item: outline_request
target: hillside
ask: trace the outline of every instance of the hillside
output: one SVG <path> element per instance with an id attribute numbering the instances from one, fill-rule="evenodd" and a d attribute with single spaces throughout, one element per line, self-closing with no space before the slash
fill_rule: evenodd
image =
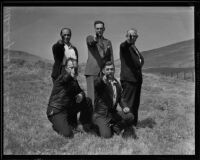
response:
<path id="1" fill-rule="evenodd" d="M 145 61 L 144 65 L 144 69 L 147 68 L 157 68 L 164 67 L 183 68 L 187 68 L 194 67 L 194 41 L 193 39 L 191 40 L 184 41 L 177 43 L 173 44 L 159 48 L 142 52 L 142 54 L 144 57 Z M 120 61 L 118 60 L 116 60 L 116 65 L 119 66 L 120 66 Z"/>
<path id="2" fill-rule="evenodd" d="M 69 139 L 62 137 L 54 132 L 46 116 L 46 110 L 49 98 L 52 88 L 52 82 L 50 77 L 52 64 L 40 58 L 24 52 L 14 51 L 9 51 L 10 57 L 6 57 L 6 51 L 4 54 L 4 107 L 3 122 L 4 128 L 3 147 L 4 155 L 161 155 L 165 154 L 170 155 L 176 155 L 180 154 L 187 155 L 195 154 L 194 109 L 194 91 L 195 85 L 193 82 L 181 80 L 178 81 L 174 78 L 159 76 L 151 74 L 144 74 L 144 82 L 142 87 L 141 100 L 141 104 L 139 110 L 139 123 L 136 132 L 139 138 L 138 140 L 130 139 L 122 139 L 121 136 L 114 135 L 112 139 L 103 139 L 90 134 L 80 133 L 76 133 L 74 139 Z M 80 72 L 79 78 L 79 82 L 82 88 L 86 91 L 86 84 L 83 72 Z M 118 67 L 116 75 L 119 79 Z"/>

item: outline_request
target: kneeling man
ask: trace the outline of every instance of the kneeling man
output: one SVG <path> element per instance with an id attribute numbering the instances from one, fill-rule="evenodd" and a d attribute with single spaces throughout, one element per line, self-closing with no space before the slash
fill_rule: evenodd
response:
<path id="1" fill-rule="evenodd" d="M 99 77 L 96 78 L 94 83 L 95 85 L 95 92 L 96 90 L 95 97 L 94 108 L 93 119 L 93 123 L 98 126 L 100 136 L 106 138 L 111 138 L 114 133 L 119 134 L 120 134 L 122 130 L 124 131 L 122 135 L 124 137 L 131 136 L 134 138 L 136 138 L 135 132 L 133 127 L 132 126 L 132 125 L 134 121 L 134 117 L 126 103 L 121 97 L 122 90 L 120 85 L 118 81 L 114 78 L 114 74 L 115 70 L 114 65 L 112 62 L 108 61 L 109 62 L 106 62 Z M 121 108 L 122 108 L 122 111 L 117 111 L 117 104 L 119 103 Z"/>
<path id="2" fill-rule="evenodd" d="M 53 129 L 60 134 L 66 137 L 72 137 L 73 135 L 72 129 L 76 128 L 78 124 L 77 123 L 77 113 L 80 112 L 80 119 L 79 119 L 82 125 L 86 132 L 90 128 L 92 119 L 92 105 L 91 101 L 87 98 L 86 98 L 85 94 L 79 85 L 76 76 L 77 78 L 78 71 L 77 60 L 70 58 L 66 61 L 64 72 L 55 80 L 50 98 L 47 110 L 47 114 L 48 118 L 52 124 Z"/>

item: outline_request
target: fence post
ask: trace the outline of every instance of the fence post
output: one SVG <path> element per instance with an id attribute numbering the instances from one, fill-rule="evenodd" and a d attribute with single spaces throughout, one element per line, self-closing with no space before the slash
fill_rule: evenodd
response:
<path id="1" fill-rule="evenodd" d="M 193 68 L 192 70 L 192 81 L 194 82 L 195 77 Z"/>
<path id="2" fill-rule="evenodd" d="M 184 81 L 186 78 L 186 72 L 184 70 Z"/>

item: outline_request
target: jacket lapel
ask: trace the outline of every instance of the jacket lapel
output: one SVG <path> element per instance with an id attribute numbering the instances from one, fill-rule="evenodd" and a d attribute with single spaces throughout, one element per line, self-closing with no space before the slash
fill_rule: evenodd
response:
<path id="1" fill-rule="evenodd" d="M 119 97 L 120 99 L 121 93 L 120 85 L 117 81 L 116 86 L 116 91 L 117 91 L 116 95 L 117 93 L 116 98 L 116 102 L 119 102 Z"/>
<path id="2" fill-rule="evenodd" d="M 134 60 L 137 61 L 138 64 L 141 65 L 140 58 L 142 61 L 139 51 L 137 49 L 137 48 L 131 45 L 129 48 L 129 50 L 131 54 L 135 55 L 135 56 Z M 137 51 L 139 52 L 137 53 L 136 54 Z"/>

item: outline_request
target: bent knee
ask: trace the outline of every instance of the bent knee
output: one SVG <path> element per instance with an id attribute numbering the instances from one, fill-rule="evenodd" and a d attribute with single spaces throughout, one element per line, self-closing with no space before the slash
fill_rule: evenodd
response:
<path id="1" fill-rule="evenodd" d="M 111 131 L 106 131 L 108 132 L 104 131 L 100 131 L 100 136 L 104 138 L 111 138 L 112 136 L 112 135 Z"/>
<path id="2" fill-rule="evenodd" d="M 66 130 L 68 129 L 61 130 L 63 129 L 57 129 L 53 128 L 57 133 L 67 138 L 72 138 L 73 136 L 73 134 L 72 130 Z"/>
<path id="3" fill-rule="evenodd" d="M 131 121 L 134 120 L 134 115 L 131 113 L 127 113 L 126 117 L 126 121 L 127 120 Z"/>
<path id="4" fill-rule="evenodd" d="M 112 134 L 101 134 L 100 136 L 104 138 L 111 138 L 112 136 Z"/>
<path id="5" fill-rule="evenodd" d="M 70 132 L 60 132 L 60 134 L 67 138 L 72 138 L 74 136 L 72 131 Z"/>

